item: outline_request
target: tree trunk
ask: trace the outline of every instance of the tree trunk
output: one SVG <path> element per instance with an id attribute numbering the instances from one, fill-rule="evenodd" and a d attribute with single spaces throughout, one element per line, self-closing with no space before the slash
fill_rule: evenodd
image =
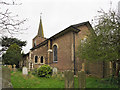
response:
<path id="1" fill-rule="evenodd" d="M 120 66 L 120 59 L 118 62 L 118 67 L 116 71 L 116 76 L 118 77 L 119 76 Z"/>
<path id="2" fill-rule="evenodd" d="M 113 68 L 112 66 L 112 75 L 115 76 L 116 70 L 116 62 L 114 60 L 112 63 Z"/>

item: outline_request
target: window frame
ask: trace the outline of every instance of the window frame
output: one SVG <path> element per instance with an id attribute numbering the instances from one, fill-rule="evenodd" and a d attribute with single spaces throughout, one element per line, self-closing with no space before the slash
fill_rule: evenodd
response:
<path id="1" fill-rule="evenodd" d="M 39 56 L 35 56 L 34 59 L 35 64 L 39 63 L 38 62 L 38 57 Z M 37 63 L 36 61 L 36 57 L 37 57 Z"/>
<path id="2" fill-rule="evenodd" d="M 40 58 L 40 64 L 44 64 L 44 57 L 42 55 Z M 43 57 L 43 63 L 41 63 L 41 57 Z"/>
<path id="3" fill-rule="evenodd" d="M 54 45 L 53 46 L 53 62 L 58 62 L 58 46 L 56 44 Z M 57 51 L 56 59 L 57 57 L 57 60 L 55 60 L 54 53 L 54 47 L 56 46 L 56 51 L 57 49 L 56 53 Z"/>

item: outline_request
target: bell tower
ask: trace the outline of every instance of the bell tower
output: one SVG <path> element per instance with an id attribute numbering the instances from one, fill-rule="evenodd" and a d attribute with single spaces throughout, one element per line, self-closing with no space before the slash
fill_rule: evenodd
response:
<path id="1" fill-rule="evenodd" d="M 44 38 L 44 35 L 42 22 L 41 16 L 42 12 L 40 15 L 40 21 L 38 29 L 38 32 L 36 36 L 35 37 L 34 39 L 33 37 L 33 47 L 37 46 L 39 44 L 45 40 L 47 38 Z"/>

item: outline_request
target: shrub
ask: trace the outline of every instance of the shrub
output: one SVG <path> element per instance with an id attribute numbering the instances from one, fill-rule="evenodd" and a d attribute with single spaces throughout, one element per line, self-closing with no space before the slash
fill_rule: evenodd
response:
<path id="1" fill-rule="evenodd" d="M 31 73 L 33 75 L 37 75 L 37 69 L 36 68 L 32 70 Z"/>
<path id="2" fill-rule="evenodd" d="M 45 77 L 49 78 L 52 74 L 52 68 L 48 65 L 45 64 L 43 65 L 39 68 L 37 70 L 37 75 L 40 77 Z"/>
<path id="3" fill-rule="evenodd" d="M 119 88 L 120 86 L 120 73 L 119 71 L 118 82 Z"/>

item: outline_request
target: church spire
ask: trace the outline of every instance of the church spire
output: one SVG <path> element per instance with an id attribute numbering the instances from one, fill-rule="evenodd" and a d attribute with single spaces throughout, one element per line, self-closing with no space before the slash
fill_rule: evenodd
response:
<path id="1" fill-rule="evenodd" d="M 38 31 L 38 36 L 43 37 L 44 37 L 43 28 L 42 24 L 41 15 L 40 16 L 40 21 Z M 41 12 L 41 14 L 42 14 L 42 13 Z"/>

